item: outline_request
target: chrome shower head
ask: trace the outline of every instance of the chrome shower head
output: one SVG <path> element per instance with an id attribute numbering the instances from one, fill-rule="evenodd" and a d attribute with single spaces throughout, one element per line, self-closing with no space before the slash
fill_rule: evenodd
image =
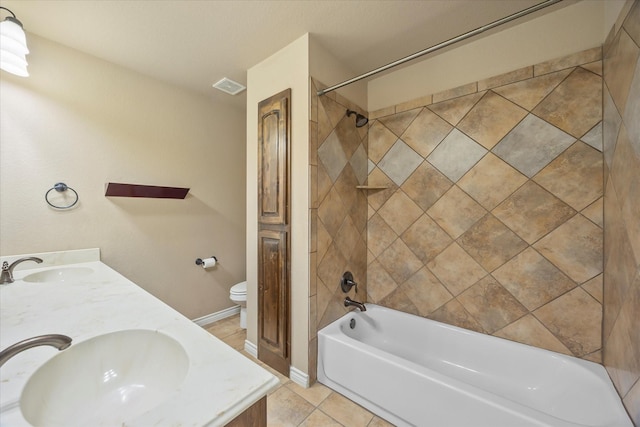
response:
<path id="1" fill-rule="evenodd" d="M 354 114 L 356 115 L 356 121 L 355 123 L 358 128 L 365 126 L 368 122 L 368 118 L 363 115 L 351 110 L 346 110 L 346 116 L 350 116 Z"/>

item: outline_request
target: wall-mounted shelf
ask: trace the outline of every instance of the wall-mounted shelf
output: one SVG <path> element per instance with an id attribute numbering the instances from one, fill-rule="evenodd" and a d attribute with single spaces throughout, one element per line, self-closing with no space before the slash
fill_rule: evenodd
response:
<path id="1" fill-rule="evenodd" d="M 106 183 L 105 196 L 110 197 L 131 197 L 154 198 L 184 199 L 190 189 L 188 188 L 157 186 L 132 184 L 116 183 Z"/>
<path id="2" fill-rule="evenodd" d="M 363 185 L 359 185 L 355 187 L 358 189 L 371 190 L 383 190 L 389 188 L 388 186 L 375 186 Z"/>

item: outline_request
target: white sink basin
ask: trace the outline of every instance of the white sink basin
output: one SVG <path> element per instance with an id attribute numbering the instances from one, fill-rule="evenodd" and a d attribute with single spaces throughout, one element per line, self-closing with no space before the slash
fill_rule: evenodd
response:
<path id="1" fill-rule="evenodd" d="M 85 267 L 60 267 L 29 274 L 22 279 L 27 282 L 41 283 L 46 282 L 64 282 L 86 276 L 94 272 L 93 268 Z"/>
<path id="2" fill-rule="evenodd" d="M 180 386 L 188 370 L 188 357 L 181 344 L 167 335 L 151 330 L 125 330 L 97 336 L 63 350 L 37 369 L 27 382 L 21 396 L 20 407 L 26 420 L 33 425 L 78 426 L 113 425 L 119 426 L 153 408 L 167 399 Z"/>

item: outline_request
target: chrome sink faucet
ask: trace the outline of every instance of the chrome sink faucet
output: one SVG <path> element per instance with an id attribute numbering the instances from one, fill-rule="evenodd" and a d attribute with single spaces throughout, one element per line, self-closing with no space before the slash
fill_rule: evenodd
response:
<path id="1" fill-rule="evenodd" d="M 27 261 L 33 261 L 38 263 L 42 263 L 43 261 L 42 259 L 35 257 L 24 257 L 26 258 L 21 258 L 15 261 L 9 265 L 7 261 L 4 261 L 2 265 L 2 271 L 0 277 L 0 284 L 8 284 L 14 282 L 13 273 L 13 269 L 20 263 Z"/>
<path id="2" fill-rule="evenodd" d="M 67 348 L 71 345 L 72 339 L 68 336 L 56 334 L 47 334 L 26 339 L 10 346 L 0 352 L 0 367 L 14 356 L 23 351 L 38 346 L 46 345 L 55 347 L 59 350 L 63 350 Z"/>

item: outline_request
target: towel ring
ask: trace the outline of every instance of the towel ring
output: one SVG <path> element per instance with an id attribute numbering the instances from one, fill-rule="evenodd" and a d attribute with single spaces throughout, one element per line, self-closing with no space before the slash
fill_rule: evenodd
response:
<path id="1" fill-rule="evenodd" d="M 45 201 L 52 207 L 56 209 L 62 210 L 71 208 L 78 202 L 79 198 L 78 193 L 72 188 L 67 186 L 65 183 L 60 182 L 55 184 L 52 188 L 47 191 L 45 195 Z M 66 206 L 62 206 L 54 205 L 49 199 L 49 195 L 52 190 L 54 190 L 57 192 L 64 192 L 68 190 L 72 191 L 75 196 L 75 200 L 70 204 Z"/>

